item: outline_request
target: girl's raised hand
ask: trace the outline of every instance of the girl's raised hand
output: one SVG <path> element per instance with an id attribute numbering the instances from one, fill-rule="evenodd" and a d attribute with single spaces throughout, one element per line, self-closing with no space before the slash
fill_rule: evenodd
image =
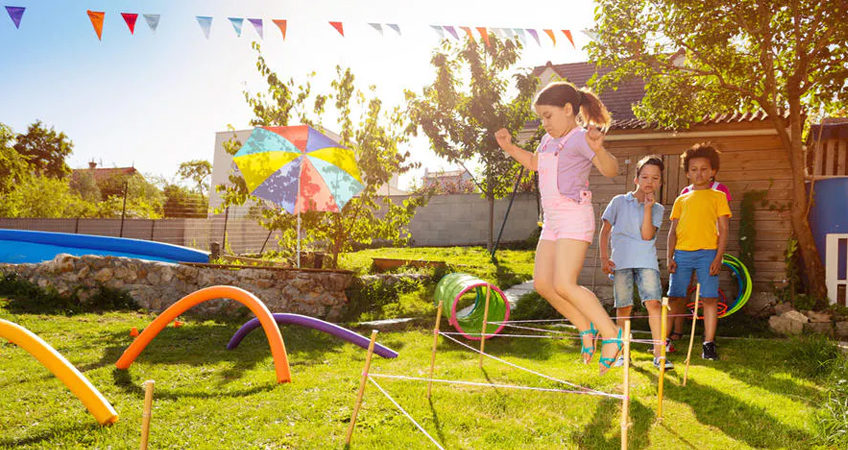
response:
<path id="1" fill-rule="evenodd" d="M 511 134 L 504 127 L 495 132 L 495 138 L 498 144 L 501 148 L 505 150 L 507 146 L 511 145 Z"/>
<path id="2" fill-rule="evenodd" d="M 605 134 L 598 129 L 590 126 L 586 134 L 586 141 L 587 143 L 593 151 L 597 152 L 603 148 L 604 135 Z"/>

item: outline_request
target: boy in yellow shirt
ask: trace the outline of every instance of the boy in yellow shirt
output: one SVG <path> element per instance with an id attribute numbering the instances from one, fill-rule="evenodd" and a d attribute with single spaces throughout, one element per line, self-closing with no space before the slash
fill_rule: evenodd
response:
<path id="1" fill-rule="evenodd" d="M 711 179 L 719 169 L 719 152 L 708 143 L 697 144 L 683 153 L 683 164 L 686 175 L 693 187 L 691 191 L 678 197 L 674 202 L 670 216 L 671 225 L 668 236 L 667 257 L 670 278 L 668 294 L 673 314 L 682 314 L 687 309 L 683 302 L 688 296 L 687 290 L 693 270 L 701 286 L 700 291 L 704 314 L 704 338 L 702 358 L 712 360 L 718 359 L 714 341 L 717 324 L 718 275 L 722 265 L 722 259 L 726 246 L 731 213 L 725 193 L 710 188 Z"/>

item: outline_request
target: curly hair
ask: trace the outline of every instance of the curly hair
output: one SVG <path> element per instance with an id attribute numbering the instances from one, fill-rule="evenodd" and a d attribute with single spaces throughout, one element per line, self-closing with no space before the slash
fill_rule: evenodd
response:
<path id="1" fill-rule="evenodd" d="M 699 143 L 684 151 L 683 155 L 683 164 L 684 170 L 688 172 L 691 159 L 696 158 L 707 158 L 709 161 L 712 169 L 718 171 L 720 163 L 720 152 L 711 143 L 706 142 L 702 143 Z"/>

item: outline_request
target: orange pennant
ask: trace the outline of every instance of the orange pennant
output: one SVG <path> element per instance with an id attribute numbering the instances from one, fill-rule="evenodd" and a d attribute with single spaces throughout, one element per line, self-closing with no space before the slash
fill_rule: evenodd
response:
<path id="1" fill-rule="evenodd" d="M 87 13 L 90 18 L 92 24 L 97 35 L 99 40 L 102 40 L 102 31 L 105 13 L 106 12 L 99 12 L 88 10 L 87 9 Z"/>
<path id="2" fill-rule="evenodd" d="M 472 31 L 471 31 L 470 27 L 468 27 L 460 26 L 461 29 L 466 32 L 467 36 L 471 39 L 472 42 L 475 42 Z"/>
<path id="3" fill-rule="evenodd" d="M 343 26 L 342 22 L 332 22 L 331 20 L 330 25 L 332 26 L 344 37 Z"/>
<path id="4" fill-rule="evenodd" d="M 485 43 L 487 47 L 491 46 L 488 34 L 486 27 L 476 27 L 477 30 L 481 36 Z"/>
<path id="5" fill-rule="evenodd" d="M 284 40 L 285 40 L 286 34 L 286 20 L 277 19 L 273 19 L 272 22 L 278 26 L 281 31 L 283 39 Z"/>
<path id="6" fill-rule="evenodd" d="M 556 45 L 556 41 L 555 36 L 553 30 L 549 29 L 544 29 L 543 31 L 552 39 L 554 47 Z"/>
<path id="7" fill-rule="evenodd" d="M 565 35 L 574 48 L 576 49 L 576 47 L 573 40 L 571 31 L 563 29 L 564 30 L 561 30 Z"/>

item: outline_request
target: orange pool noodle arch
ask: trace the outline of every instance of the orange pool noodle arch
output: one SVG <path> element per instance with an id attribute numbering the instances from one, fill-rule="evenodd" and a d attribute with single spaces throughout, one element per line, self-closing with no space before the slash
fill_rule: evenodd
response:
<path id="1" fill-rule="evenodd" d="M 190 294 L 177 301 L 164 311 L 149 325 L 140 334 L 124 352 L 115 364 L 118 369 L 128 369 L 137 357 L 156 335 L 177 317 L 196 305 L 209 300 L 224 298 L 229 298 L 241 303 L 250 309 L 260 322 L 268 340 L 271 348 L 278 383 L 290 382 L 291 378 L 287 355 L 281 333 L 271 313 L 265 304 L 250 292 L 237 287 L 219 285 L 201 289 Z"/>
<path id="2" fill-rule="evenodd" d="M 111 405 L 91 383 L 65 358 L 51 346 L 39 337 L 27 329 L 12 322 L 0 319 L 0 337 L 6 339 L 30 353 L 34 357 L 52 373 L 63 382 L 66 386 L 84 405 L 101 426 L 117 422 L 118 415 Z"/>

